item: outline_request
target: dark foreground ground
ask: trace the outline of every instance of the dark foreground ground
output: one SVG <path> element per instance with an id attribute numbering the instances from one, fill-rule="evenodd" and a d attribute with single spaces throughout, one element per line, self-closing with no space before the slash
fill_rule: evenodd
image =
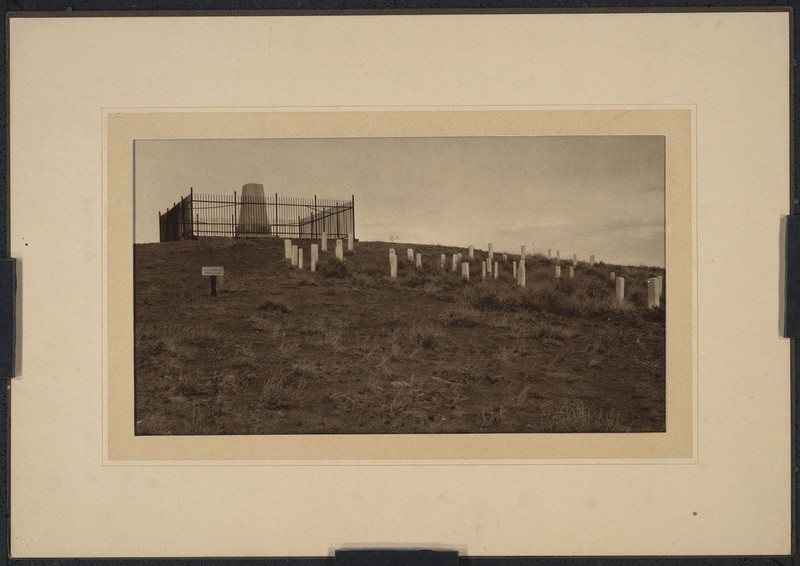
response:
<path id="1" fill-rule="evenodd" d="M 575 432 L 648 432 L 665 430 L 665 311 L 646 309 L 646 278 L 664 273 L 658 268 L 578 265 L 575 280 L 554 280 L 552 262 L 541 256 L 528 257 L 527 287 L 521 290 L 511 278 L 511 259 L 503 266 L 500 279 L 480 282 L 480 261 L 486 254 L 477 250 L 470 283 L 449 270 L 451 247 L 410 245 L 423 253 L 425 265 L 421 271 L 405 260 L 407 245 L 360 241 L 343 265 L 323 258 L 319 273 L 294 270 L 283 259 L 283 241 L 272 239 L 219 239 L 135 245 L 135 390 L 137 435 L 330 433 Z M 221 264 L 227 274 L 216 299 L 209 296 L 209 279 L 200 276 L 200 267 Z M 609 271 L 626 276 L 627 304 L 616 305 Z M 401 277 L 389 279 L 388 248 L 397 249 Z M 448 252 L 448 270 L 439 270 L 439 254 Z M 305 242 L 305 259 L 310 258 L 310 242 Z"/>

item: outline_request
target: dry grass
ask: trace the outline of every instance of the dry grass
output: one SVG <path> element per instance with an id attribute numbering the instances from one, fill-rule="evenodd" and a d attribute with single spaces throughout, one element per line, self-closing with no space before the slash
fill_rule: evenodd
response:
<path id="1" fill-rule="evenodd" d="M 205 240 L 136 246 L 135 400 L 137 434 L 424 433 L 665 430 L 664 309 L 648 310 L 638 303 L 647 278 L 658 273 L 649 268 L 579 266 L 575 281 L 553 280 L 551 262 L 540 256 L 528 260 L 528 288 L 519 288 L 511 277 L 510 261 L 501 264 L 500 278 L 480 282 L 480 258 L 470 263 L 471 283 L 449 270 L 452 247 L 413 246 L 425 256 L 423 270 L 404 260 L 403 244 L 363 243 L 342 263 L 322 254 L 321 274 L 293 269 L 283 259 L 282 242 L 269 239 Z M 207 281 L 198 275 L 198 265 L 226 265 L 225 288 L 212 300 Z M 623 273 L 632 295 L 623 306 L 615 303 L 607 270 Z M 388 277 L 388 247 L 397 248 L 400 259 L 398 280 Z M 447 270 L 439 270 L 440 253 L 448 254 Z"/>

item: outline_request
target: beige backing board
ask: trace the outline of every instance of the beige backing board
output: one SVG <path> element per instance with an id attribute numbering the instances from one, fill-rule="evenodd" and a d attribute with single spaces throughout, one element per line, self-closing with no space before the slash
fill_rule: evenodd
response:
<path id="1" fill-rule="evenodd" d="M 21 261 L 21 373 L 12 384 L 12 556 L 320 556 L 342 547 L 449 547 L 471 555 L 773 554 L 789 552 L 789 342 L 780 336 L 780 216 L 788 212 L 789 162 L 788 13 L 765 13 L 585 14 L 299 17 L 18 18 L 10 21 L 12 255 Z M 134 437 L 132 413 L 132 145 L 136 139 L 588 135 L 665 135 L 667 152 L 667 267 L 674 283 L 667 315 L 667 433 L 633 435 L 484 435 L 169 437 Z"/>

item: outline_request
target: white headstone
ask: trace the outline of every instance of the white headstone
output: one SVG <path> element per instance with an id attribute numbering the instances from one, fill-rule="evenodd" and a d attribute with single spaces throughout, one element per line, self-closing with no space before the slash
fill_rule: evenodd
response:
<path id="1" fill-rule="evenodd" d="M 522 287 L 526 287 L 526 271 L 525 262 L 521 261 L 518 268 L 518 284 Z"/>
<path id="2" fill-rule="evenodd" d="M 390 278 L 397 278 L 397 255 L 394 253 L 390 253 L 389 261 L 390 263 Z"/>
<path id="3" fill-rule="evenodd" d="M 311 246 L 310 270 L 315 273 L 317 264 L 319 261 L 319 244 L 313 243 Z"/>
<path id="4" fill-rule="evenodd" d="M 285 250 L 285 258 L 283 259 L 290 260 L 292 259 L 292 244 L 290 239 L 286 239 L 284 240 Z"/>
<path id="5" fill-rule="evenodd" d="M 298 268 L 302 270 L 304 267 L 304 263 L 303 259 L 304 255 L 304 252 L 303 248 L 298 248 Z"/>
<path id="6" fill-rule="evenodd" d="M 625 298 L 625 279 L 622 277 L 617 277 L 615 281 L 616 299 L 619 303 L 624 302 Z"/>
<path id="7" fill-rule="evenodd" d="M 296 245 L 292 245 L 291 248 L 291 264 L 294 268 L 298 266 L 298 246 Z"/>
<path id="8" fill-rule="evenodd" d="M 352 231 L 350 231 L 347 238 L 348 244 L 348 248 L 347 248 L 349 252 L 353 252 L 354 250 L 354 235 Z"/>
<path id="9" fill-rule="evenodd" d="M 452 271 L 456 271 L 457 270 L 458 262 L 458 254 L 454 253 L 452 255 Z"/>
<path id="10" fill-rule="evenodd" d="M 654 277 L 647 280 L 648 296 L 648 308 L 652 309 L 660 307 L 660 298 L 658 294 L 658 278 Z"/>
<path id="11" fill-rule="evenodd" d="M 336 258 L 342 261 L 344 261 L 344 253 L 343 242 L 340 238 L 336 240 L 335 250 Z"/>
<path id="12" fill-rule="evenodd" d="M 412 248 L 407 248 L 407 257 L 408 261 L 414 261 L 414 252 Z"/>
<path id="13" fill-rule="evenodd" d="M 421 268 L 422 266 L 422 254 L 419 252 L 417 252 L 416 255 L 416 268 Z"/>
<path id="14" fill-rule="evenodd" d="M 523 261 L 526 257 L 526 247 L 525 245 L 521 245 L 521 250 L 520 256 Z"/>
<path id="15" fill-rule="evenodd" d="M 516 280 L 517 276 L 517 262 L 512 262 L 512 270 L 513 276 Z"/>
<path id="16" fill-rule="evenodd" d="M 663 276 L 658 275 L 657 278 L 658 282 L 657 284 L 659 303 L 661 298 L 663 298 L 664 287 L 663 286 Z"/>
<path id="17" fill-rule="evenodd" d="M 555 268 L 555 278 L 560 278 L 561 276 L 561 267 L 558 265 L 556 265 Z"/>
<path id="18" fill-rule="evenodd" d="M 486 280 L 487 266 L 486 260 L 483 260 L 481 266 L 482 264 L 482 280 Z"/>
<path id="19" fill-rule="evenodd" d="M 445 269 L 446 263 L 446 254 L 441 254 L 440 259 L 440 267 L 441 269 Z"/>
<path id="20" fill-rule="evenodd" d="M 577 254 L 573 254 L 573 266 L 577 266 L 578 261 L 577 258 Z"/>
<path id="21" fill-rule="evenodd" d="M 494 265 L 493 276 L 496 280 L 499 276 L 499 263 L 498 261 L 494 261 Z"/>
<path id="22" fill-rule="evenodd" d="M 323 231 L 320 239 L 321 251 L 326 252 L 327 252 L 328 246 L 328 235 L 327 231 Z"/>
<path id="23" fill-rule="evenodd" d="M 611 273 L 610 271 L 610 278 L 612 282 L 615 282 L 616 280 L 616 273 L 612 271 Z"/>
<path id="24" fill-rule="evenodd" d="M 570 279 L 574 279 L 575 275 L 575 267 L 573 266 L 569 266 L 569 277 Z"/>
<path id="25" fill-rule="evenodd" d="M 470 277 L 469 270 L 469 263 L 465 262 L 464 261 L 461 265 L 462 271 L 462 277 L 466 280 L 468 281 Z"/>
<path id="26" fill-rule="evenodd" d="M 594 255 L 590 255 L 590 259 L 589 262 L 592 267 L 595 263 L 595 257 Z"/>
<path id="27" fill-rule="evenodd" d="M 490 243 L 488 245 L 488 259 L 490 262 L 493 261 L 493 245 L 494 244 Z"/>
<path id="28" fill-rule="evenodd" d="M 468 249 L 468 256 L 470 260 L 474 259 L 474 246 L 472 245 L 470 245 Z"/>
<path id="29" fill-rule="evenodd" d="M 508 261 L 508 257 L 507 254 L 504 253 L 502 256 L 504 262 L 507 262 Z"/>

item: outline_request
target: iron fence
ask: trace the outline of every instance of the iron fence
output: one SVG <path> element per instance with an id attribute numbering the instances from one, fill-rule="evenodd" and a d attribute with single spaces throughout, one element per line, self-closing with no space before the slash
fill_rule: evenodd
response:
<path id="1" fill-rule="evenodd" d="M 320 238 L 323 232 L 327 232 L 329 238 L 345 238 L 351 232 L 355 235 L 354 196 L 349 200 L 309 197 L 279 197 L 277 193 L 263 197 L 241 197 L 236 191 L 231 195 L 194 193 L 192 188 L 188 196 L 183 197 L 164 213 L 159 213 L 160 241 L 170 241 L 208 236 L 236 237 Z"/>

